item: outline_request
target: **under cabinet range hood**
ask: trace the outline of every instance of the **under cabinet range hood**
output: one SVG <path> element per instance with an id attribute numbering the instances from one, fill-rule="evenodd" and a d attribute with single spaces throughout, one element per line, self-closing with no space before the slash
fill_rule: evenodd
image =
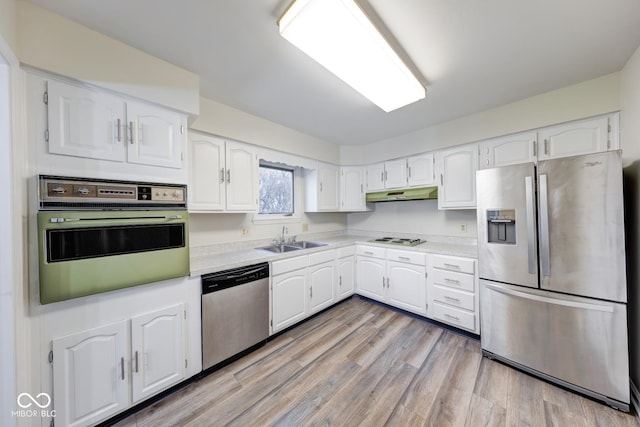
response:
<path id="1" fill-rule="evenodd" d="M 424 200 L 437 199 L 438 191 L 438 187 L 422 187 L 418 188 L 400 189 L 368 193 L 366 195 L 366 202 L 371 203 L 395 201 L 420 200 Z"/>

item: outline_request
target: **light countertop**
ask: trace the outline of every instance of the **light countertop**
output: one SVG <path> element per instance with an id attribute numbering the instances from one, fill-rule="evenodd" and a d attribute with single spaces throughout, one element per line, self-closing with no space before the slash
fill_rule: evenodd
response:
<path id="1" fill-rule="evenodd" d="M 427 238 L 426 242 L 413 247 L 409 247 L 379 243 L 367 242 L 376 236 L 351 235 L 346 234 L 344 235 L 315 239 L 304 239 L 328 244 L 321 247 L 305 249 L 284 253 L 274 253 L 264 250 L 247 247 L 243 248 L 233 244 L 226 245 L 219 245 L 212 251 L 197 250 L 192 252 L 190 263 L 191 276 L 196 276 L 244 266 L 259 263 L 279 260 L 326 250 L 340 248 L 358 243 L 385 248 L 473 258 L 477 258 L 477 244 L 467 243 L 455 238 L 449 239 L 441 237 L 434 239 Z M 257 242 L 254 246 L 265 246 Z"/>

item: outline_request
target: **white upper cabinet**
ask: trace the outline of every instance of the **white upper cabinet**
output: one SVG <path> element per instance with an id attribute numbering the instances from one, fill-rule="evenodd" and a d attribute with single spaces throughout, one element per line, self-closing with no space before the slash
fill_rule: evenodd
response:
<path id="1" fill-rule="evenodd" d="M 186 139 L 186 119 L 185 115 L 155 106 L 125 99 L 99 91 L 47 79 L 47 98 L 49 128 L 47 132 L 49 153 L 101 160 L 105 160 L 180 169 L 183 165 L 182 152 Z"/>
<path id="2" fill-rule="evenodd" d="M 435 155 L 431 153 L 408 157 L 407 160 L 407 179 L 409 187 L 430 186 L 435 185 Z"/>
<path id="3" fill-rule="evenodd" d="M 384 177 L 385 171 L 385 163 L 378 163 L 376 164 L 368 165 L 366 168 L 366 192 L 370 192 L 382 190 L 385 188 L 385 181 Z"/>
<path id="4" fill-rule="evenodd" d="M 537 149 L 537 132 L 526 132 L 487 140 L 479 143 L 480 159 L 480 169 L 504 166 L 531 162 L 535 162 Z"/>
<path id="5" fill-rule="evenodd" d="M 438 209 L 475 209 L 476 204 L 475 174 L 478 167 L 478 144 L 467 144 L 469 145 L 458 146 L 450 149 L 438 151 L 436 162 L 439 176 L 438 191 Z"/>
<path id="6" fill-rule="evenodd" d="M 384 173 L 385 183 L 385 188 L 388 189 L 398 188 L 402 188 L 407 186 L 407 164 L 406 159 L 399 159 L 397 160 L 387 161 L 384 165 L 385 169 Z"/>
<path id="7" fill-rule="evenodd" d="M 539 130 L 538 140 L 540 145 L 538 155 L 538 160 L 544 160 L 605 151 L 619 148 L 617 133 L 618 114 L 593 118 L 550 127 Z"/>
<path id="8" fill-rule="evenodd" d="M 593 153 L 619 149 L 619 139 L 618 135 L 619 113 L 614 113 L 603 116 L 561 124 L 540 129 L 487 140 L 479 143 L 480 151 L 480 161 L 479 165 L 480 169 L 504 166 Z"/>
<path id="9" fill-rule="evenodd" d="M 189 211 L 194 212 L 257 212 L 258 198 L 258 167 L 257 156 L 249 145 L 224 140 L 195 132 L 190 132 L 189 139 Z"/>
<path id="10" fill-rule="evenodd" d="M 251 146 L 240 143 L 227 141 L 226 146 L 226 209 L 229 211 L 242 211 L 246 212 L 257 211 L 258 207 L 258 162 L 257 155 L 253 150 Z"/>
<path id="11" fill-rule="evenodd" d="M 338 211 L 340 207 L 340 167 L 331 164 L 319 163 L 317 169 L 305 169 L 305 211 L 309 212 Z"/>
<path id="12" fill-rule="evenodd" d="M 142 164 L 165 167 L 182 168 L 182 148 L 185 144 L 186 132 L 186 119 L 183 115 L 146 104 L 129 101 L 127 103 L 128 161 L 132 163 Z"/>
<path id="13" fill-rule="evenodd" d="M 48 104 L 49 140 L 49 153 L 122 162 L 126 161 L 125 106 L 124 101 L 117 97 L 79 87 L 68 85 L 55 81 L 48 81 L 47 99 Z"/>
<path id="14" fill-rule="evenodd" d="M 366 209 L 364 186 L 364 176 L 365 172 L 363 167 L 340 167 L 340 210 L 345 211 L 362 211 Z"/>

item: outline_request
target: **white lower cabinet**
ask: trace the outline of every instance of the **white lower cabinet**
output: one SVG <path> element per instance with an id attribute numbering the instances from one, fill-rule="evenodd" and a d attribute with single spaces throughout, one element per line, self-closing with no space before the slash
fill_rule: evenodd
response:
<path id="1" fill-rule="evenodd" d="M 412 312 L 427 315 L 426 294 L 426 261 L 425 254 L 419 252 L 388 249 L 358 245 L 357 252 L 357 290 L 359 294 L 397 307 Z"/>
<path id="2" fill-rule="evenodd" d="M 355 247 L 353 245 L 338 249 L 337 271 L 338 279 L 336 282 L 336 289 L 335 294 L 337 300 L 342 300 L 354 294 L 355 290 L 356 265 L 355 258 Z"/>
<path id="3" fill-rule="evenodd" d="M 53 351 L 54 408 L 56 412 L 56 422 L 66 426 L 85 426 L 104 420 L 134 404 L 182 380 L 185 376 L 184 369 L 183 305 L 179 304 L 161 310 L 131 318 L 131 341 L 129 342 L 129 320 L 124 320 L 55 339 L 52 343 Z"/>
<path id="4" fill-rule="evenodd" d="M 333 260 L 316 265 L 310 266 L 308 270 L 309 278 L 309 314 L 319 311 L 333 304 L 335 300 L 334 295 L 334 285 L 336 274 L 336 264 Z"/>
<path id="5" fill-rule="evenodd" d="M 437 320 L 469 331 L 478 334 L 480 333 L 479 316 L 479 308 L 477 263 L 475 259 L 433 254 L 428 257 L 428 273 L 427 286 L 429 306 L 429 316 Z"/>

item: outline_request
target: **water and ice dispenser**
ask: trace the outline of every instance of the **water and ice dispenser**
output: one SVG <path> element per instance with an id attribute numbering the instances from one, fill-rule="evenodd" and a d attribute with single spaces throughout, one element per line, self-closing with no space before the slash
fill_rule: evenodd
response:
<path id="1" fill-rule="evenodd" d="M 516 244 L 516 224 L 515 209 L 502 209 L 498 210 L 487 210 L 487 215 L 488 243 L 507 244 Z"/>

